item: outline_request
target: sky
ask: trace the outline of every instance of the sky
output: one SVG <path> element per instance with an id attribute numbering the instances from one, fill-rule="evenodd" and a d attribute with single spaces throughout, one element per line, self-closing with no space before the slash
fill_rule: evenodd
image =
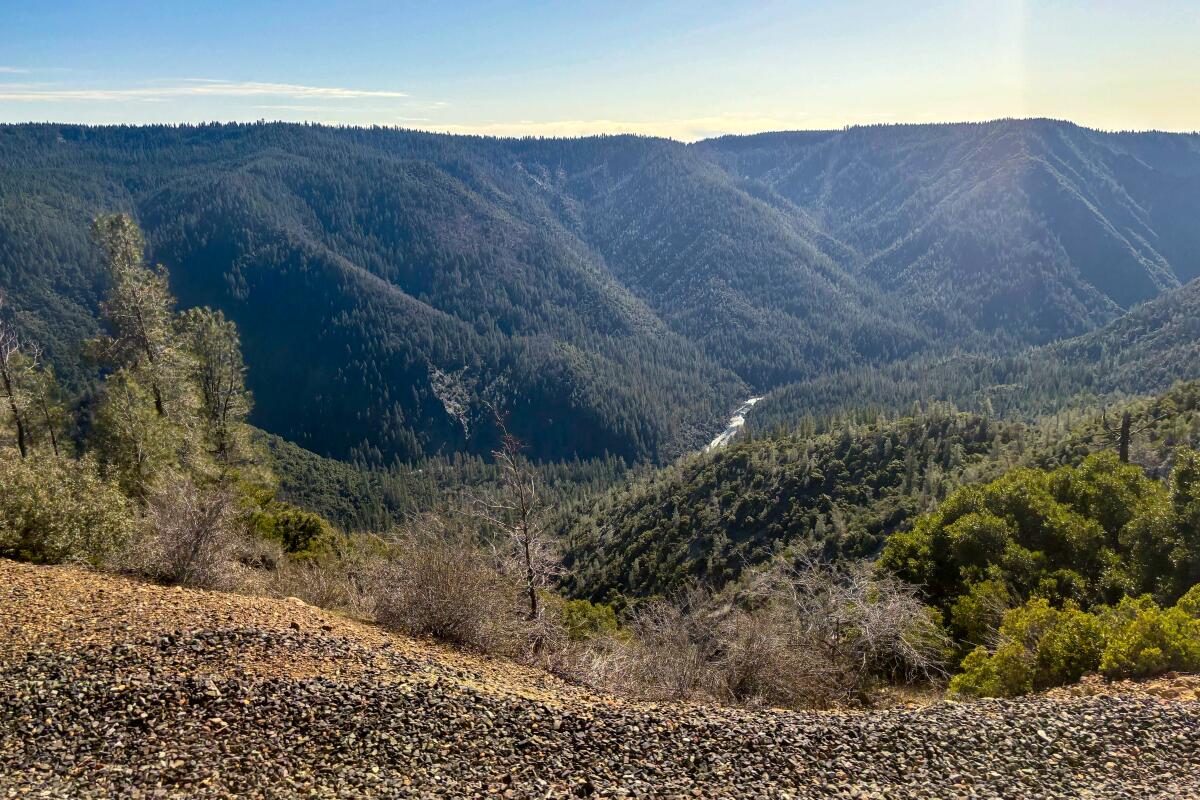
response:
<path id="1" fill-rule="evenodd" d="M 629 132 L 691 140 L 722 134 L 904 122 L 974 121 L 1008 117 L 1052 117 L 1104 129 L 1200 130 L 1200 0 L 1017 0 L 774 2 L 749 0 L 608 2 L 517 0 L 443 0 L 439 2 L 293 0 L 76 2 L 72 0 L 0 0 L 0 122 L 132 123 L 278 120 L 400 127 L 509 136 L 564 136 Z"/>

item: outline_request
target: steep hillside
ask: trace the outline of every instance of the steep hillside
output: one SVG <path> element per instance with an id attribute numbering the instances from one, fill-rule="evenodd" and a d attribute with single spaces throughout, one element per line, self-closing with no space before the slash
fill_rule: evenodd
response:
<path id="1" fill-rule="evenodd" d="M 100 211 L 130 210 L 146 229 L 153 257 L 167 265 L 182 304 L 218 307 L 239 324 L 256 398 L 255 423 L 320 454 L 385 465 L 456 452 L 486 454 L 496 444 L 492 405 L 508 408 L 510 426 L 541 460 L 602 457 L 667 460 L 712 436 L 724 415 L 748 395 L 798 381 L 841 380 L 873 366 L 946 353 L 950 346 L 988 355 L 1089 332 L 1133 304 L 1200 275 L 1200 154 L 1197 136 L 1106 134 L 1048 121 L 1006 121 L 975 125 L 907 126 L 720 139 L 695 145 L 627 136 L 566 140 L 508 140 L 282 124 L 161 127 L 0 126 L 0 284 L 23 332 L 41 344 L 73 389 L 86 382 L 77 343 L 92 331 L 103 280 L 86 225 Z"/>
<path id="2" fill-rule="evenodd" d="M 1200 211 L 1200 137 L 1163 134 L 1107 134 L 1052 120 L 1007 120 L 980 124 L 861 127 L 838 132 L 768 134 L 718 139 L 696 145 L 735 176 L 759 184 L 781 204 L 809 217 L 854 253 L 845 266 L 901 298 L 934 326 L 1001 336 L 1017 342 L 1040 343 L 1079 333 L 1160 292 L 1200 276 L 1200 231 L 1191 223 Z"/>
<path id="3" fill-rule="evenodd" d="M 746 423 L 751 430 L 761 432 L 794 425 L 807 418 L 871 408 L 897 414 L 929 399 L 948 400 L 961 408 L 1022 417 L 1050 413 L 1074 403 L 1081 394 L 1105 403 L 1125 396 L 1165 391 L 1175 382 L 1200 379 L 1200 279 L 1138 306 L 1099 329 L 1077 337 L 1003 356 L 978 354 L 920 355 L 878 368 L 864 368 L 832 374 L 778 388 L 758 403 Z"/>
<path id="4" fill-rule="evenodd" d="M 1131 447 L 1132 460 L 1162 478 L 1176 447 L 1200 445 L 1200 384 L 1182 384 L 1160 396 L 1101 411 L 1077 411 L 1027 424 L 938 407 L 905 418 L 833 421 L 817 431 L 813 423 L 693 456 L 632 479 L 605 493 L 571 519 L 565 531 L 570 569 L 563 587 L 577 596 L 617 602 L 672 592 L 695 580 L 719 586 L 737 578 L 743 569 L 784 550 L 827 557 L 874 555 L 890 534 L 902 530 L 959 486 L 992 480 L 1016 465 L 1056 466 L 1077 464 L 1090 453 L 1114 446 L 1104 422 L 1113 426 L 1123 410 L 1130 410 L 1137 432 Z"/>
<path id="5" fill-rule="evenodd" d="M 890 533 L 933 505 L 951 488 L 965 482 L 993 477 L 1016 459 L 1025 427 L 999 424 L 985 417 L 936 410 L 919 418 L 862 425 L 847 423 L 824 433 L 800 431 L 739 443 L 691 457 L 615 488 L 570 520 L 566 533 L 569 570 L 563 582 L 570 594 L 620 603 L 622 598 L 668 594 L 695 580 L 721 587 L 744 570 L 787 548 L 829 557 L 873 555 Z"/>
<path id="6" fill-rule="evenodd" d="M 635 704 L 583 692 L 536 670 L 456 653 L 375 629 L 297 602 L 157 587 L 67 567 L 37 567 L 0 560 L 0 687 L 0 793 L 57 797 L 274 797 L 287 796 L 564 798 L 594 796 L 966 797 L 1081 796 L 1187 797 L 1200 792 L 1200 708 L 1195 701 L 1151 695 L 1034 697 L 1011 701 L 935 704 L 924 708 L 856 713 L 781 712 Z"/>
<path id="7" fill-rule="evenodd" d="M 294 126 L 216 126 L 200 128 L 64 129 L 31 126 L 4 128 L 5 196 L 40 220 L 30 235 L 17 225 L 1 244 L 9 274 L 4 286 L 21 312 L 55 333 L 48 345 L 57 360 L 69 362 L 76 337 L 68 323 L 95 309 L 98 266 L 87 254 L 86 223 L 101 209 L 135 210 L 147 232 L 154 257 L 171 267 L 175 290 L 185 305 L 210 304 L 224 310 L 240 326 L 257 399 L 256 422 L 320 453 L 388 462 L 446 451 L 486 452 L 496 443 L 489 402 L 511 410 L 513 430 L 536 443 L 538 457 L 598 456 L 610 452 L 634 460 L 706 434 L 708 424 L 745 391 L 741 382 L 667 327 L 645 305 L 616 283 L 585 244 L 558 225 L 530 181 L 515 175 L 499 144 L 387 131 L 342 131 Z M 57 239 L 66 241 L 79 273 L 55 271 Z M 37 236 L 41 226 L 54 230 L 54 238 Z"/>

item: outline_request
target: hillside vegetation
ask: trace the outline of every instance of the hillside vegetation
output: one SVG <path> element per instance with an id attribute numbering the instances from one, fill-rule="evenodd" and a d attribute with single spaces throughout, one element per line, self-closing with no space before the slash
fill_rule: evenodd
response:
<path id="1" fill-rule="evenodd" d="M 1128 409 L 1136 432 L 1131 457 L 1154 475 L 1164 478 L 1177 448 L 1200 447 L 1200 385 L 1184 383 L 1157 398 L 1105 410 L 1066 412 L 1031 424 L 1008 422 L 939 405 L 899 419 L 865 414 L 736 443 L 718 451 L 694 455 L 671 466 L 628 479 L 583 508 L 568 523 L 564 532 L 570 571 L 563 585 L 576 596 L 622 603 L 622 598 L 668 594 L 696 580 L 721 586 L 782 551 L 828 558 L 874 556 L 890 534 L 908 527 L 919 514 L 930 511 L 958 487 L 997 478 L 1015 466 L 1077 465 L 1090 453 L 1115 446 L 1110 430 Z"/>
<path id="2" fill-rule="evenodd" d="M 1077 405 L 1083 397 L 1098 402 L 1165 391 L 1177 381 L 1200 378 L 1200 280 L 1195 280 L 1138 306 L 1099 329 L 1077 337 L 1007 355 L 964 354 L 916 356 L 884 366 L 859 368 L 777 388 L 756 405 L 746 427 L 759 432 L 795 425 L 805 418 L 850 413 L 864 408 L 891 413 L 903 412 L 931 397 L 951 401 L 960 408 L 1024 419 Z"/>
<path id="3" fill-rule="evenodd" d="M 464 452 L 485 457 L 498 442 L 491 405 L 508 408 L 510 430 L 531 442 L 537 460 L 605 457 L 666 461 L 709 438 L 723 416 L 750 394 L 801 381 L 844 399 L 855 389 L 859 368 L 944 355 L 947 344 L 989 356 L 1086 333 L 1199 274 L 1200 145 L 1196 136 L 1104 133 L 1036 119 L 968 125 L 907 126 L 719 139 L 694 145 L 632 137 L 520 141 L 282 124 L 160 127 L 0 126 L 0 280 L 23 335 L 40 342 L 66 385 L 80 389 L 89 374 L 77 360 L 79 342 L 91 335 L 108 278 L 86 236 L 89 221 L 101 212 L 130 211 L 144 227 L 153 259 L 172 265 L 171 289 L 185 307 L 210 306 L 238 325 L 256 401 L 251 422 L 321 455 L 383 466 Z M 797 400 L 783 417 L 810 411 Z"/>
<path id="4" fill-rule="evenodd" d="M 70 567 L 37 567 L 0 560 L 0 684 L 0 792 L 82 798 L 159 794 L 171 797 L 262 797 L 351 794 L 357 797 L 501 796 L 558 798 L 672 793 L 743 797 L 860 794 L 899 798 L 948 797 L 1076 796 L 1088 792 L 1146 797 L 1194 795 L 1200 788 L 1200 703 L 1165 699 L 1166 692 L 1197 691 L 1180 680 L 1150 694 L 1067 698 L 1033 697 L 996 704 L 937 704 L 922 708 L 847 713 L 758 711 L 634 703 L 579 690 L 543 672 L 448 650 L 291 601 L 152 586 Z"/>
<path id="5" fill-rule="evenodd" d="M 1171 381 L 1195 374 L 1197 280 L 1187 284 L 1193 239 L 1161 205 L 1169 184 L 1191 199 L 1195 137 L 1125 139 L 1041 121 L 840 133 L 694 146 L 639 138 L 523 142 L 277 125 L 129 128 L 0 127 L 0 145 L 25 156 L 0 168 L 3 197 L 53 196 L 55 202 L 20 204 L 4 246 L 5 305 L 0 311 L 0 557 L 42 564 L 80 564 L 154 583 L 288 597 L 374 621 L 386 629 L 521 663 L 626 699 L 797 708 L 870 707 L 896 688 L 1011 696 L 1071 683 L 1094 671 L 1114 680 L 1200 669 L 1200 385 Z M 729 446 L 696 453 L 707 425 L 745 391 L 779 385 L 752 413 L 750 434 Z M 137 212 L 95 215 L 76 271 L 51 266 L 77 246 L 76 217 L 101 200 Z M 17 673 L 32 685 L 64 665 L 50 658 Z M 842 194 L 848 180 L 884 202 L 863 207 Z M 958 287 L 987 300 L 972 310 Z M 876 221 L 855 228 L 842 214 Z"/>

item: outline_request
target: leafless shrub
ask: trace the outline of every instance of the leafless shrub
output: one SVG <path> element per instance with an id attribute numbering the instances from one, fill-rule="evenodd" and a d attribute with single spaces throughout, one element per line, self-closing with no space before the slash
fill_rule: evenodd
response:
<path id="1" fill-rule="evenodd" d="M 714 595 L 697 587 L 670 601 L 654 600 L 635 613 L 630 640 L 592 645 L 591 682 L 647 698 L 669 700 L 689 699 L 753 705 L 816 707 L 865 702 L 881 677 L 926 678 L 938 675 L 946 640 L 911 588 L 864 565 L 838 567 L 808 563 L 796 567 L 779 564 L 753 577 L 734 594 Z"/>
<path id="2" fill-rule="evenodd" d="M 488 554 L 466 536 L 436 517 L 426 517 L 399 535 L 392 558 L 380 569 L 375 578 L 375 617 L 380 624 L 415 636 L 424 636 L 490 654 L 518 655 L 523 651 L 518 600 L 519 588 L 498 569 Z"/>
<path id="3" fill-rule="evenodd" d="M 272 573 L 267 593 L 279 597 L 296 597 L 311 605 L 340 611 L 360 619 L 369 618 L 374 611 L 376 600 L 376 584 L 387 562 L 388 547 L 378 538 L 361 534 L 339 539 L 328 553 L 312 559 L 283 558 Z"/>
<path id="4" fill-rule="evenodd" d="M 812 704 L 823 705 L 831 702 L 864 701 L 881 676 L 906 680 L 937 678 L 942 674 L 942 658 L 948 642 L 945 635 L 929 615 L 915 588 L 862 562 L 839 566 L 805 561 L 798 565 L 777 564 L 750 580 L 744 601 L 758 613 L 794 628 L 790 634 L 793 667 L 802 677 L 803 690 Z"/>
<path id="5" fill-rule="evenodd" d="M 160 482 L 148 499 L 145 520 L 147 532 L 122 559 L 126 567 L 163 582 L 199 588 L 222 589 L 236 588 L 239 579 L 238 550 L 245 537 L 245 522 L 232 494 L 223 487 L 201 488 L 185 478 L 176 476 Z"/>
<path id="6" fill-rule="evenodd" d="M 712 596 L 704 589 L 694 588 L 671 600 L 652 599 L 632 619 L 632 639 L 614 650 L 604 664 L 604 678 L 638 694 L 653 699 L 675 700 L 706 696 L 712 694 L 713 666 L 719 644 L 714 629 L 717 615 Z"/>
<path id="7" fill-rule="evenodd" d="M 794 621 L 781 609 L 769 607 L 752 611 L 740 608 L 730 609 L 715 622 L 714 637 L 718 643 L 714 656 L 710 692 L 721 702 L 792 707 L 822 706 L 824 684 L 819 680 L 815 680 L 808 663 L 810 654 L 794 639 Z"/>

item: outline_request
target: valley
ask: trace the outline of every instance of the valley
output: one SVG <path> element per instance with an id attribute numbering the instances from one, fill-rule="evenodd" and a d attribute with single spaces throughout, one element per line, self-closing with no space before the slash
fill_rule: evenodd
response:
<path id="1" fill-rule="evenodd" d="M 390 130 L 349 130 L 276 124 L 129 128 L 31 125 L 0 127 L 1 285 L 25 333 L 38 339 L 64 379 L 78 382 L 77 344 L 91 332 L 104 278 L 85 231 L 100 211 L 133 211 L 145 227 L 153 258 L 172 266 L 172 288 L 185 306 L 212 304 L 238 324 L 244 340 L 258 426 L 325 456 L 383 466 L 460 452 L 485 456 L 497 443 L 489 406 L 504 404 L 512 427 L 544 462 L 605 456 L 662 463 L 701 445 L 750 386 L 789 392 L 792 385 L 852 384 L 861 376 L 950 358 L 1023 359 L 1026 349 L 1085 334 L 1200 275 L 1200 242 L 1195 231 L 1200 142 L 1195 135 L 1107 134 L 1051 120 L 1006 120 L 979 124 L 881 127 L 715 139 L 692 144 L 626 136 L 573 140 L 494 140 Z M 821 409 L 820 403 L 786 414 L 785 424 Z M 453 409 L 443 401 L 453 375 Z M 929 396 L 943 388 L 922 378 Z"/>
<path id="2" fill-rule="evenodd" d="M 354 799 L 1195 800 L 1200 797 L 1200 103 L 1200 16 L 1189 2 L 684 2 L 158 2 L 0 3 L 0 800 L 350 800 Z"/>
<path id="3" fill-rule="evenodd" d="M 1108 133 L 1046 119 L 986 123 L 880 126 L 681 141 L 637 136 L 502 139 L 400 130 L 269 123 L 160 126 L 0 125 L 0 603 L 0 794 L 63 796 L 265 796 L 1192 797 L 1200 640 L 1200 162 L 1197 134 Z"/>

